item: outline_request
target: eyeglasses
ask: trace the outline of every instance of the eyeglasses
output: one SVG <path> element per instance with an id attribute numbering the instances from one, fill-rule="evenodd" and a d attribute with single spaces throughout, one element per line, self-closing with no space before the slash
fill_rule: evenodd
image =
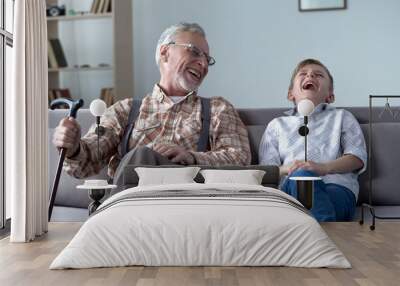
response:
<path id="1" fill-rule="evenodd" d="M 173 45 L 185 47 L 187 51 L 189 51 L 193 57 L 199 58 L 204 56 L 206 59 L 209 67 L 215 64 L 216 62 L 214 58 L 210 56 L 194 45 L 190 43 L 182 43 L 170 42 L 166 45 Z"/>

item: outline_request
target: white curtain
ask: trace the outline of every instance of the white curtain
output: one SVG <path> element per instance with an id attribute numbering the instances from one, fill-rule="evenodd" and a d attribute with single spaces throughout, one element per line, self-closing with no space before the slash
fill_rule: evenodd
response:
<path id="1" fill-rule="evenodd" d="M 47 75 L 47 39 L 46 12 L 45 0 L 15 0 L 14 44 L 13 53 L 14 58 L 13 81 L 13 91 L 12 96 L 6 99 L 6 162 L 7 166 L 6 175 L 6 187 L 11 189 L 11 233 L 10 242 L 28 242 L 47 231 L 48 182 L 47 178 L 48 170 L 48 120 L 47 97 L 48 84 Z"/>

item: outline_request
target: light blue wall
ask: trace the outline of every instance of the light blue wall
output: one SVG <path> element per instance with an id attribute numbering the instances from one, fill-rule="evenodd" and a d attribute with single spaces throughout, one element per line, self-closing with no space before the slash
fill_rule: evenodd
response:
<path id="1" fill-rule="evenodd" d="M 328 66 L 335 80 L 336 106 L 368 106 L 368 94 L 400 94 L 400 0 L 348 0 L 348 8 L 344 10 L 312 12 L 298 12 L 298 0 L 201 0 L 134 0 L 133 10 L 134 26 L 134 84 L 135 96 L 143 97 L 159 79 L 159 73 L 154 60 L 155 47 L 159 36 L 166 27 L 180 21 L 199 22 L 206 31 L 212 54 L 218 63 L 210 69 L 208 76 L 201 87 L 200 94 L 207 96 L 224 96 L 238 107 L 281 107 L 290 106 L 286 99 L 287 87 L 292 70 L 297 63 L 304 58 L 311 57 L 319 59 Z"/>

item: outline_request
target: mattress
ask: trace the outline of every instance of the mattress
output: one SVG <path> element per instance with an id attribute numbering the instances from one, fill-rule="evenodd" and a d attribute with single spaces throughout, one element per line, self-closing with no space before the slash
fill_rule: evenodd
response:
<path id="1" fill-rule="evenodd" d="M 221 184 L 194 184 L 182 184 L 134 187 L 121 192 L 107 199 L 85 223 L 71 241 L 52 262 L 50 269 L 113 267 L 138 265 L 151 266 L 275 266 L 351 268 L 350 264 L 343 254 L 330 239 L 318 223 L 297 200 L 276 189 L 255 185 Z"/>

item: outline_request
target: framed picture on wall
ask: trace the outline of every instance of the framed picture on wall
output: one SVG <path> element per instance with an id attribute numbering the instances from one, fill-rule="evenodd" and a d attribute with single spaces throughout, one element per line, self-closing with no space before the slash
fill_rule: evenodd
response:
<path id="1" fill-rule="evenodd" d="M 346 0 L 300 0 L 298 1 L 299 5 L 299 11 L 314 11 L 329 10 L 346 9 Z"/>

